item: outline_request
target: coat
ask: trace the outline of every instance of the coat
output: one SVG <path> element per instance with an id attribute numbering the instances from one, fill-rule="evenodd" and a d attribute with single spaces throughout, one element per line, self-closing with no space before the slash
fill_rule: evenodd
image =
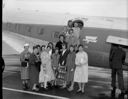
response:
<path id="1" fill-rule="evenodd" d="M 31 53 L 28 51 L 24 51 L 20 54 L 21 68 L 21 78 L 22 80 L 26 80 L 29 79 L 29 65 L 28 64 Z"/>
<path id="2" fill-rule="evenodd" d="M 66 50 L 63 55 L 63 53 L 60 54 L 59 63 L 61 66 L 65 66 L 66 65 L 67 57 L 69 52 L 70 51 Z"/>
<path id="3" fill-rule="evenodd" d="M 39 73 L 40 61 L 39 63 L 38 58 L 33 52 L 30 56 L 29 61 L 30 73 L 29 71 L 30 75 L 30 86 L 31 88 L 34 84 L 38 84 L 39 78 Z"/>
<path id="4" fill-rule="evenodd" d="M 126 55 L 125 51 L 124 51 L 120 48 L 114 48 L 111 53 L 110 59 L 111 61 L 111 68 L 116 69 L 122 69 L 122 64 L 124 64 Z"/>
<path id="5" fill-rule="evenodd" d="M 74 76 L 75 64 L 75 59 L 76 55 L 75 52 L 70 52 L 67 57 L 66 68 L 67 66 L 67 82 L 73 81 Z M 72 72 L 72 70 L 73 70 L 73 71 Z"/>

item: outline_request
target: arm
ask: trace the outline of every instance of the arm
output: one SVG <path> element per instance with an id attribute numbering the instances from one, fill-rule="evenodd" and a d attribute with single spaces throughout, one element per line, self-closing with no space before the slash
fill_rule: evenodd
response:
<path id="1" fill-rule="evenodd" d="M 83 62 L 82 60 L 81 65 L 88 64 L 88 57 L 87 53 L 84 53 Z"/>

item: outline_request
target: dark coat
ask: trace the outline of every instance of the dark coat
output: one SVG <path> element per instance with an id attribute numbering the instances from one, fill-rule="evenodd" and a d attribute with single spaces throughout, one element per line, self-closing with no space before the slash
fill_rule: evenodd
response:
<path id="1" fill-rule="evenodd" d="M 38 60 L 38 58 L 33 52 L 30 56 L 29 60 L 30 72 L 29 71 L 30 75 L 30 82 L 31 88 L 33 85 L 34 84 L 38 84 L 39 78 L 39 70 L 40 64 Z"/>
<path id="2" fill-rule="evenodd" d="M 120 48 L 116 47 L 118 48 L 114 48 L 111 52 L 110 58 L 111 64 L 111 68 L 118 69 L 122 69 L 122 64 L 124 64 L 126 55 L 125 51 L 124 51 Z"/>
<path id="3" fill-rule="evenodd" d="M 69 51 L 67 49 L 63 55 L 62 52 L 61 52 L 59 60 L 59 64 L 62 66 L 65 66 L 66 64 L 67 58 Z M 63 62 L 64 62 L 64 63 L 63 64 Z"/>
<path id="4" fill-rule="evenodd" d="M 57 42 L 55 48 L 56 46 L 59 50 L 59 54 L 60 54 L 62 49 L 62 45 L 64 44 L 68 45 L 67 44 L 64 40 L 64 42 L 59 41 Z"/>

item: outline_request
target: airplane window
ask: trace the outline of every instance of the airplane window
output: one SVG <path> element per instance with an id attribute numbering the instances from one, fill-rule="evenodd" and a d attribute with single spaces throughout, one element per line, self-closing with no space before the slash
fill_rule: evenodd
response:
<path id="1" fill-rule="evenodd" d="M 39 33 L 40 35 L 44 34 L 44 30 L 45 29 L 41 28 Z"/>
<path id="2" fill-rule="evenodd" d="M 28 28 L 28 32 L 31 32 L 31 27 L 29 26 Z"/>

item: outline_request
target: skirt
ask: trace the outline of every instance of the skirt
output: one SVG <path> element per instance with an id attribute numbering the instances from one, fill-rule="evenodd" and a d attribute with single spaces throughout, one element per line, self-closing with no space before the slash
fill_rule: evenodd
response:
<path id="1" fill-rule="evenodd" d="M 74 82 L 87 83 L 88 81 L 88 66 L 86 65 L 82 65 L 84 66 L 76 66 L 76 68 L 74 74 Z"/>
<path id="2" fill-rule="evenodd" d="M 29 78 L 29 68 L 23 67 L 21 67 L 21 79 L 24 80 L 28 80 Z"/>
<path id="3" fill-rule="evenodd" d="M 58 70 L 57 81 L 58 86 L 59 85 L 63 85 L 63 84 L 66 80 L 66 75 L 67 71 L 66 73 L 66 67 L 64 66 L 58 66 L 61 68 Z"/>

